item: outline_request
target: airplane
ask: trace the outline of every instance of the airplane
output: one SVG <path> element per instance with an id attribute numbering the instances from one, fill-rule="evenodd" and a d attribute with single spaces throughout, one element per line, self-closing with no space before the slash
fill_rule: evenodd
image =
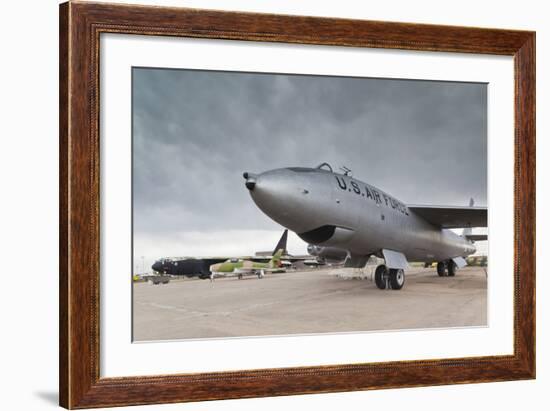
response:
<path id="1" fill-rule="evenodd" d="M 241 280 L 245 274 L 255 274 L 260 279 L 264 278 L 266 272 L 280 271 L 282 266 L 281 261 L 281 257 L 283 253 L 283 249 L 279 249 L 273 256 L 268 263 L 260 263 L 249 260 L 234 258 L 229 259 L 225 262 L 214 264 L 210 267 L 210 271 L 212 274 L 211 279 L 213 279 L 215 275 L 231 273 L 236 273 Z"/>
<path id="2" fill-rule="evenodd" d="M 163 258 L 156 260 L 152 266 L 153 271 L 161 274 L 165 274 L 192 277 L 197 276 L 202 279 L 210 278 L 211 274 L 210 267 L 215 264 L 224 262 L 232 257 L 227 256 L 212 257 L 196 258 L 192 257 L 174 258 Z M 276 252 L 281 249 L 283 250 L 283 255 L 287 256 L 287 244 L 288 230 L 285 230 L 271 254 L 267 256 L 243 257 L 239 259 L 248 259 L 257 262 L 268 262 Z"/>
<path id="3" fill-rule="evenodd" d="M 274 221 L 291 230 L 309 244 L 341 248 L 348 251 L 345 267 L 363 268 L 371 255 L 384 259 L 384 264 L 378 265 L 375 271 L 375 284 L 380 289 L 401 290 L 405 282 L 405 270 L 408 266 L 408 261 L 431 263 L 437 262 L 437 272 L 439 276 L 454 276 L 457 268 L 466 266 L 465 257 L 477 251 L 473 241 L 487 240 L 487 235 L 471 234 L 470 227 L 487 227 L 487 207 L 467 207 L 407 205 L 379 189 L 352 177 L 350 168 L 343 168 L 341 173 L 334 172 L 329 163 L 323 163 L 315 168 L 301 167 L 292 167 L 276 169 L 257 174 L 244 172 L 245 185 L 258 208 Z M 466 228 L 462 237 L 449 229 Z"/>

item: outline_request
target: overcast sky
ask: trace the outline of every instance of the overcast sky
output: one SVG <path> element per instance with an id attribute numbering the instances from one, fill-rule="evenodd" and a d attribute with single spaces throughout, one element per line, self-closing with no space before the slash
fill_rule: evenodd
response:
<path id="1" fill-rule="evenodd" d="M 133 182 L 134 254 L 137 262 L 144 255 L 146 263 L 163 256 L 234 254 L 250 254 L 259 249 L 271 251 L 283 230 L 255 206 L 244 185 L 243 171 L 262 172 L 274 168 L 292 166 L 314 166 L 326 161 L 335 168 L 346 166 L 353 170 L 354 177 L 375 186 L 408 204 L 467 205 L 470 197 L 476 199 L 476 205 L 486 205 L 487 187 L 486 88 L 484 84 L 446 82 L 284 75 L 134 68 L 133 73 Z M 305 245 L 296 236 L 290 236 L 289 252 L 305 253 Z"/>

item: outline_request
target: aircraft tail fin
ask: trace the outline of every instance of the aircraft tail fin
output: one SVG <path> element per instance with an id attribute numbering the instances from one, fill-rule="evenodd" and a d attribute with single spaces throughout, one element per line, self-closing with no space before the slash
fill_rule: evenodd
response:
<path id="1" fill-rule="evenodd" d="M 273 256 L 276 255 L 277 251 L 282 250 L 282 255 L 286 255 L 288 254 L 287 249 L 288 229 L 285 229 L 279 241 L 274 249 L 272 253 Z"/>

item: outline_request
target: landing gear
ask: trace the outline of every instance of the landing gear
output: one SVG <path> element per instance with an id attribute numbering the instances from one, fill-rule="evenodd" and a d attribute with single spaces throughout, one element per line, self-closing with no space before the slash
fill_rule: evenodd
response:
<path id="1" fill-rule="evenodd" d="M 375 283 L 378 288 L 382 290 L 386 289 L 386 285 L 387 281 L 388 271 L 385 265 L 380 265 L 376 268 L 375 273 Z"/>
<path id="2" fill-rule="evenodd" d="M 378 288 L 382 290 L 387 289 L 400 290 L 403 286 L 405 282 L 405 277 L 404 270 L 400 269 L 389 269 L 384 265 L 379 265 L 375 271 L 375 283 Z"/>
<path id="3" fill-rule="evenodd" d="M 447 266 L 448 276 L 452 277 L 455 276 L 456 266 L 456 264 L 451 260 L 450 259 L 447 263 Z"/>
<path id="4" fill-rule="evenodd" d="M 390 269 L 389 274 L 389 279 L 390 285 L 393 290 L 400 290 L 403 286 L 405 282 L 405 277 L 404 270 L 402 269 Z"/>
<path id="5" fill-rule="evenodd" d="M 437 272 L 440 277 L 447 276 L 454 277 L 456 272 L 457 266 L 453 260 L 449 260 L 440 262 L 437 263 Z"/>
<path id="6" fill-rule="evenodd" d="M 241 273 L 238 274 L 238 278 L 240 281 L 243 277 L 243 274 Z"/>

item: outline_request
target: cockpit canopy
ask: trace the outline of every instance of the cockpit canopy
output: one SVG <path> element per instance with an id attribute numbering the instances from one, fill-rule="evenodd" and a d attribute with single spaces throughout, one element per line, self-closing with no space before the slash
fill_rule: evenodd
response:
<path id="1" fill-rule="evenodd" d="M 325 162 L 324 162 L 320 164 L 314 169 L 321 170 L 325 170 L 334 173 L 334 171 L 332 167 L 329 163 Z M 342 170 L 343 174 L 347 176 L 352 176 L 352 170 L 345 166 L 339 167 L 339 169 Z"/>

